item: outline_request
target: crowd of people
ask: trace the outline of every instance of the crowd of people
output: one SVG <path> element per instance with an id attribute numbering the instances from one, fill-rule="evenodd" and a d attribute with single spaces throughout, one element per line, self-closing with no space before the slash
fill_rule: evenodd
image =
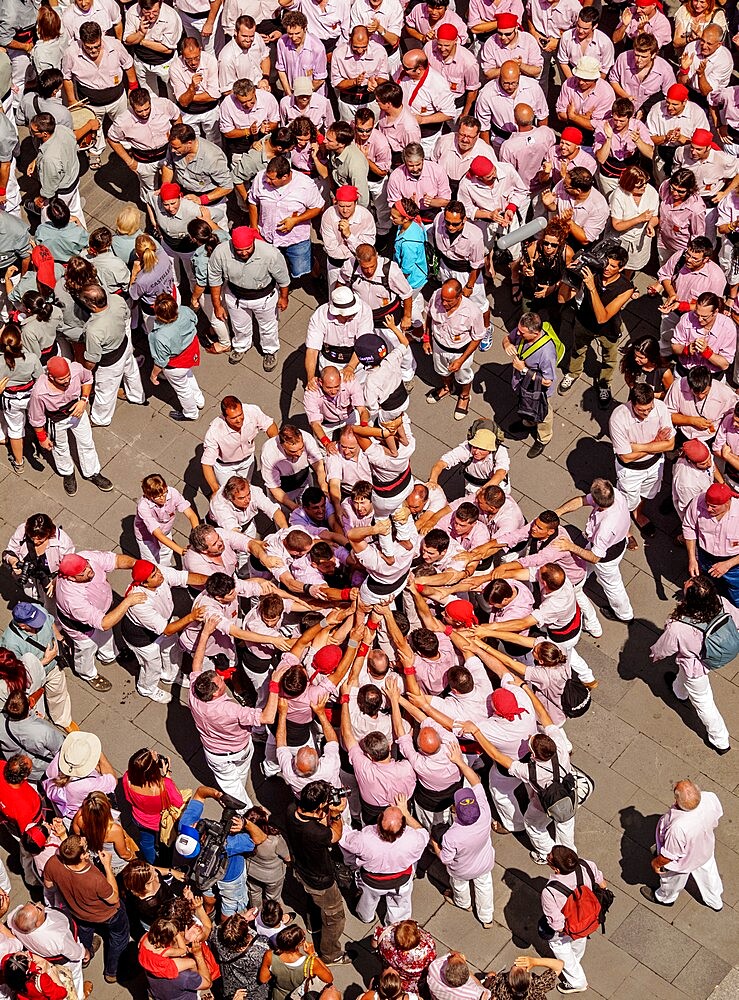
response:
<path id="1" fill-rule="evenodd" d="M 198 421 L 206 402 L 196 377 L 204 351 L 235 367 L 219 413 L 202 434 L 200 510 L 154 469 L 142 480 L 130 553 L 85 549 L 44 511 L 21 511 L 1 560 L 16 592 L 0 643 L 0 818 L 32 901 L 21 901 L 0 861 L 0 991 L 11 1000 L 85 1000 L 94 987 L 83 975 L 102 945 L 103 979 L 111 985 L 142 969 L 153 1000 L 340 998 L 332 970 L 357 958 L 344 929 L 347 911 L 367 926 L 379 963 L 364 1000 L 518 1000 L 587 991 L 585 948 L 614 901 L 598 859 L 577 855 L 576 812 L 594 790 L 569 741 L 599 684 L 578 640 L 603 635 L 602 617 L 620 623 L 625 639 L 636 616 L 619 568 L 626 552 L 655 538 L 654 502 L 675 517 L 675 543 L 684 549 L 684 585 L 650 657 L 675 660 L 667 682 L 676 700 L 691 702 L 708 746 L 721 756 L 732 747 L 709 677 L 739 654 L 739 367 L 739 90 L 734 77 L 739 38 L 735 5 L 696 0 L 671 9 L 656 1 L 525 0 L 133 0 L 5 0 L 0 6 L 0 413 L 9 459 L 6 486 L 43 458 L 75 497 L 78 473 L 103 492 L 115 487 L 103 471 L 93 429 L 114 425 L 118 406 L 148 406 L 152 393 L 174 400 L 172 421 Z M 441 873 L 443 901 L 494 927 L 496 839 L 513 834 L 544 875 L 536 943 L 554 957 L 521 954 L 511 968 L 483 977 L 459 950 L 442 954 L 413 913 L 415 879 Z M 112 689 L 105 665 L 128 663 L 140 698 L 168 705 L 177 689 L 201 746 L 212 784 L 180 789 L 168 758 L 143 746 L 119 775 L 103 750 L 116 734 L 80 731 L 66 680 L 71 672 L 101 695 Z M 613 452 L 612 473 L 528 521 L 512 493 L 516 473 L 504 440 L 532 438 L 525 460 L 541 457 L 554 436 L 556 400 L 582 388 L 587 357 Z M 713 852 L 722 803 L 685 776 L 655 830 L 651 876 L 640 892 L 651 907 L 671 907 L 691 876 L 706 907 L 721 911 L 723 888 Z M 250 401 L 258 376 L 240 362 L 258 350 L 265 374 L 280 367 L 280 322 L 296 287 L 317 299 L 305 334 L 303 411 L 278 422 L 280 387 L 265 410 Z M 490 399 L 480 420 L 469 417 L 475 370 L 494 343 L 500 295 L 516 307 L 501 346 L 519 419 L 501 430 Z M 408 400 L 422 378 L 428 411 L 453 396 L 460 441 L 421 470 Z M 117 157 L 126 195 L 107 225 L 89 225 L 79 183 L 86 169 L 109 178 Z M 660 314 L 659 337 L 637 331 L 624 309 L 638 297 Z M 122 598 L 108 582 L 114 570 L 131 575 Z M 611 388 L 620 369 L 629 397 L 617 403 Z M 584 589 L 591 575 L 600 586 L 598 608 Z"/>

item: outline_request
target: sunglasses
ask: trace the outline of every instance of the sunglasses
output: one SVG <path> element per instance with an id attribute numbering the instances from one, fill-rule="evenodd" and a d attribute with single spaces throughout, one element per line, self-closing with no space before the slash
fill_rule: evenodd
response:
<path id="1" fill-rule="evenodd" d="M 555 241 L 545 241 L 547 240 L 543 241 L 543 245 L 549 247 L 558 247 L 559 243 Z"/>

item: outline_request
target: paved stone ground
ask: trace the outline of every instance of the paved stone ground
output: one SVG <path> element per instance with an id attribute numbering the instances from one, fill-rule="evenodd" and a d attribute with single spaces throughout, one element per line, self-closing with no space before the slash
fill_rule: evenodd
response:
<path id="1" fill-rule="evenodd" d="M 686 556 L 670 540 L 677 524 L 654 508 L 658 537 L 628 554 L 622 568 L 637 616 L 629 627 L 603 619 L 604 635 L 597 642 L 586 637 L 580 646 L 600 681 L 590 713 L 568 725 L 577 763 L 597 780 L 596 791 L 577 817 L 578 853 L 598 861 L 616 895 L 606 935 L 590 939 L 585 962 L 593 1000 L 703 1000 L 729 976 L 717 997 L 737 997 L 736 963 L 739 938 L 739 750 L 720 758 L 706 746 L 695 713 L 676 701 L 663 682 L 663 666 L 650 667 L 647 650 L 673 606 L 673 598 L 685 575 Z M 282 346 L 277 371 L 266 377 L 256 350 L 238 368 L 230 367 L 225 358 L 206 355 L 197 375 L 208 403 L 198 423 L 176 424 L 166 417 L 172 403 L 166 386 L 157 388 L 148 409 L 119 404 L 112 428 L 94 431 L 105 474 L 116 484 L 114 492 L 103 494 L 81 479 L 78 496 L 70 503 L 57 476 L 46 464 L 34 463 L 23 480 L 6 473 L 0 487 L 0 537 L 7 538 L 18 523 L 35 511 L 46 511 L 71 534 L 79 548 L 115 549 L 137 555 L 131 526 L 141 478 L 159 470 L 204 514 L 207 507 L 200 470 L 201 439 L 223 393 L 233 392 L 279 419 L 301 412 L 302 344 L 315 299 L 296 289 L 281 323 Z M 439 889 L 444 874 L 434 867 L 414 888 L 414 914 L 438 940 L 440 949 L 457 948 L 480 970 L 500 970 L 523 950 L 547 951 L 536 933 L 543 871 L 530 861 L 526 846 L 511 836 L 496 839 L 495 927 L 485 932 L 470 914 L 444 906 Z M 720 796 L 725 814 L 718 830 L 717 859 L 725 884 L 725 908 L 719 915 L 701 905 L 689 891 L 669 910 L 645 904 L 638 887 L 652 880 L 649 861 L 655 822 L 671 801 L 671 782 L 688 776 Z M 181 787 L 210 779 L 186 706 L 160 706 L 137 697 L 131 672 L 118 664 L 108 671 L 114 689 L 102 698 L 70 676 L 75 720 L 101 735 L 106 753 L 120 772 L 132 752 L 147 743 L 172 756 L 175 779 Z M 555 395 L 555 436 L 544 457 L 526 460 L 527 442 L 511 442 L 513 491 L 528 518 L 584 489 L 595 475 L 613 475 L 612 453 L 607 437 L 607 415 L 597 410 L 592 382 L 584 379 L 566 400 Z M 464 437 L 466 424 L 454 423 L 450 400 L 432 409 L 423 402 L 424 383 L 432 383 L 428 362 L 422 358 L 410 410 L 418 443 L 413 471 L 425 477 L 441 452 Z M 504 356 L 499 344 L 482 358 L 475 377 L 471 417 L 491 415 L 506 426 L 513 403 Z M 83 182 L 89 228 L 100 222 L 111 226 L 120 206 L 113 200 L 134 196 L 114 162 Z M 357 951 L 356 969 L 338 969 L 337 982 L 355 1000 L 378 969 L 368 944 L 371 927 L 348 917 L 345 941 Z M 739 738 L 739 663 L 713 675 L 714 694 L 732 733 Z M 653 301 L 643 297 L 628 310 L 627 325 L 633 335 L 653 330 L 658 319 Z M 115 988 L 103 984 L 99 956 L 91 968 L 98 994 L 115 999 L 144 994 L 139 979 Z M 495 310 L 501 333 L 512 311 L 508 290 L 495 289 Z M 284 794 L 275 781 L 265 784 L 257 771 L 257 795 L 270 805 Z M 18 598 L 6 576 L 1 576 L 0 626 L 8 621 L 7 603 Z M 461 480 L 446 483 L 452 496 L 461 495 Z M 127 584 L 122 573 L 113 580 L 120 595 Z M 624 385 L 618 384 L 617 398 L 625 399 Z M 639 274 L 638 285 L 644 290 L 648 278 Z M 18 884 L 13 901 L 24 896 Z"/>

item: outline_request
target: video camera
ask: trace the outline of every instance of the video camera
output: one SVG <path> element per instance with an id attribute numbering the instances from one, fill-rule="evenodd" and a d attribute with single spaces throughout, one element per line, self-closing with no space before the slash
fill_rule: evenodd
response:
<path id="1" fill-rule="evenodd" d="M 327 806 L 336 808 L 341 805 L 342 800 L 347 798 L 351 794 L 351 790 L 344 788 L 336 788 L 332 786 L 329 795 Z"/>
<path id="2" fill-rule="evenodd" d="M 226 848 L 227 840 L 231 832 L 231 825 L 238 812 L 246 808 L 246 804 L 224 793 L 218 801 L 224 810 L 220 821 L 205 819 L 199 820 L 197 829 L 201 848 L 193 859 L 183 858 L 184 864 L 190 866 L 185 883 L 190 886 L 195 894 L 200 895 L 209 889 L 223 877 L 228 865 L 228 856 Z"/>
<path id="3" fill-rule="evenodd" d="M 621 241 L 615 237 L 607 237 L 580 252 L 565 270 L 563 282 L 571 288 L 578 290 L 582 287 L 582 270 L 586 267 L 596 275 L 602 274 L 609 258 L 617 248 L 622 246 Z"/>

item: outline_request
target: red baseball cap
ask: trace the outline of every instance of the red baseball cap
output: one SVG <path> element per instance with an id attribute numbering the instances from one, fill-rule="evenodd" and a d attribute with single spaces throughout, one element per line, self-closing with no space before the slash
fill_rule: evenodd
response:
<path id="1" fill-rule="evenodd" d="M 36 245 L 31 252 L 31 260 L 37 275 L 37 281 L 50 289 L 54 288 L 56 284 L 55 264 L 53 256 L 49 249 L 42 245 Z"/>
<path id="2" fill-rule="evenodd" d="M 78 554 L 74 553 L 65 555 L 59 563 L 58 572 L 60 576 L 67 577 L 76 576 L 84 572 L 88 565 L 87 559 Z"/>

